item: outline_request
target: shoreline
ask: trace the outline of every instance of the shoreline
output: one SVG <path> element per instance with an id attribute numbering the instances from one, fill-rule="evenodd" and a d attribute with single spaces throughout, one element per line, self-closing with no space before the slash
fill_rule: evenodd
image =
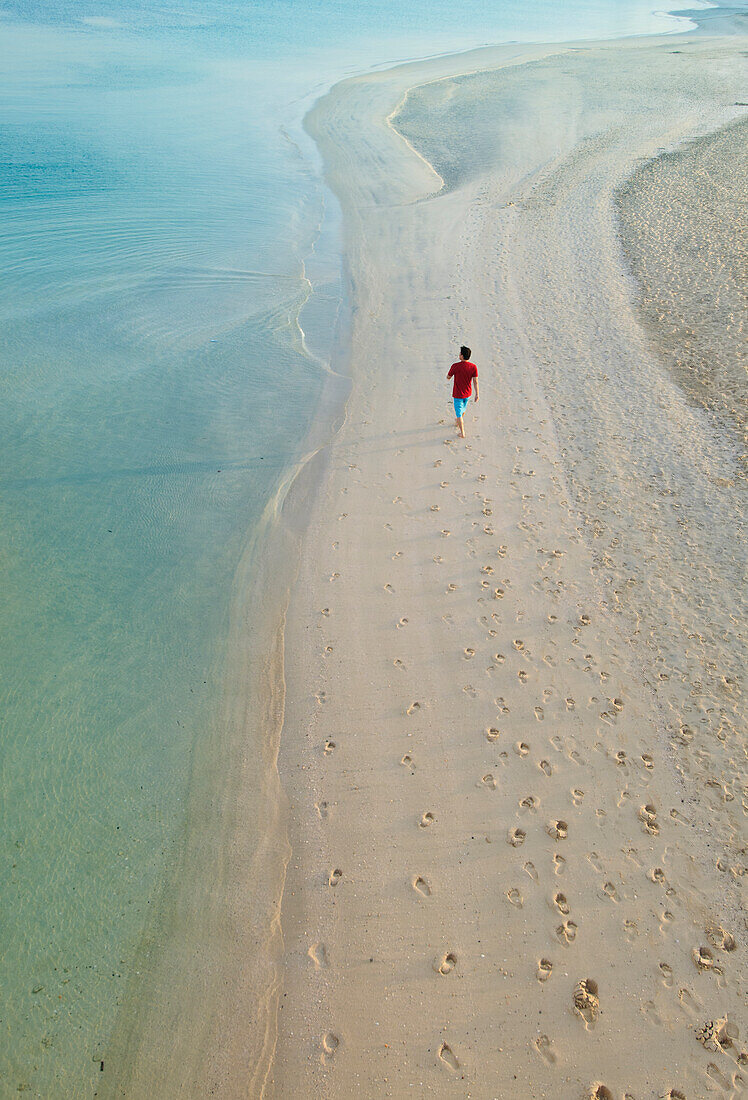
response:
<path id="1" fill-rule="evenodd" d="M 185 827 L 174 872 L 164 887 L 142 937 L 138 969 L 134 972 L 114 1029 L 102 1053 L 107 1072 L 96 1093 L 100 1097 L 171 1096 L 186 1090 L 200 1096 L 219 1089 L 230 1095 L 264 1095 L 275 1046 L 282 946 L 280 908 L 286 867 L 290 854 L 286 829 L 287 805 L 277 766 L 285 703 L 284 648 L 289 594 L 298 571 L 307 496 L 314 494 L 324 475 L 327 442 L 343 420 L 348 380 L 331 367 L 326 375 L 315 418 L 305 440 L 305 452 L 283 478 L 243 554 L 234 581 L 223 708 L 207 739 L 195 749 Z M 339 331 L 332 363 L 344 355 L 345 332 Z M 210 1005 L 210 1011 L 183 1011 L 188 1002 Z M 261 766 L 251 752 L 258 745 L 262 752 Z M 162 1040 L 165 1028 L 171 1037 L 167 1053 Z"/>
<path id="2" fill-rule="evenodd" d="M 431 875 L 413 874 L 410 882 L 407 873 L 407 857 L 396 879 L 402 884 L 398 887 L 386 865 L 395 855 L 417 851 L 424 833 L 409 825 L 428 802 L 428 795 L 412 805 L 408 793 L 400 792 L 405 777 L 412 787 L 426 785 L 435 802 L 443 792 L 442 783 L 461 792 L 459 801 L 450 805 L 455 818 L 464 817 L 463 800 L 468 807 L 475 798 L 486 798 L 486 789 L 502 788 L 504 775 L 495 769 L 508 768 L 511 754 L 500 752 L 493 771 L 477 780 L 479 795 L 467 793 L 474 789 L 483 751 L 472 744 L 465 751 L 466 760 L 455 759 L 453 745 L 439 734 L 439 746 L 451 768 L 440 779 L 417 764 L 404 763 L 419 759 L 408 752 L 398 761 L 395 739 L 401 748 L 410 744 L 406 739 L 417 734 L 418 726 L 410 721 L 416 704 L 404 705 L 411 696 L 440 724 L 439 713 L 451 713 L 453 720 L 462 716 L 459 698 L 451 698 L 441 691 L 441 679 L 455 674 L 447 668 L 461 669 L 461 664 L 447 665 L 451 661 L 472 660 L 476 647 L 468 646 L 464 655 L 453 654 L 453 612 L 440 649 L 432 649 L 445 629 L 445 618 L 430 618 L 429 605 L 436 605 L 436 596 L 425 600 L 424 575 L 433 568 L 425 557 L 426 547 L 415 546 L 410 565 L 391 564 L 385 568 L 391 576 L 405 573 L 399 585 L 393 580 L 385 583 L 376 596 L 369 582 L 381 573 L 384 578 L 383 540 L 390 540 L 381 530 L 397 529 L 406 543 L 408 527 L 421 530 L 430 509 L 446 511 L 444 503 L 425 505 L 430 494 L 435 501 L 447 495 L 425 479 L 425 467 L 415 453 L 410 463 L 403 456 L 414 446 L 432 457 L 435 465 L 453 465 L 453 474 L 465 479 L 468 468 L 484 461 L 486 470 L 505 471 L 490 488 L 502 492 L 502 504 L 516 518 L 516 528 L 536 532 L 547 527 L 547 519 L 527 519 L 529 505 L 519 505 L 515 491 L 504 487 L 511 466 L 508 444 L 498 446 L 482 437 L 475 440 L 482 453 L 468 457 L 461 467 L 451 446 L 445 453 L 442 437 L 449 429 L 434 429 L 436 419 L 428 386 L 435 383 L 419 363 L 415 369 L 414 384 L 426 394 L 425 420 L 400 383 L 397 393 L 388 394 L 376 383 L 376 369 L 388 370 L 380 352 L 386 331 L 394 333 L 395 355 L 410 360 L 420 341 L 429 361 L 441 362 L 451 342 L 457 341 L 465 323 L 463 314 L 474 309 L 465 295 L 465 290 L 483 300 L 490 298 L 485 287 L 464 277 L 465 290 L 441 295 L 450 339 L 436 342 L 430 326 L 424 327 L 426 317 L 435 322 L 430 297 L 439 297 L 440 290 L 426 292 L 417 268 L 412 270 L 408 263 L 417 255 L 413 242 L 425 228 L 418 224 L 418 216 L 436 196 L 435 177 L 440 175 L 437 167 L 406 131 L 394 138 L 386 133 L 410 89 L 421 92 L 427 84 L 465 83 L 466 58 L 481 55 L 481 62 L 490 54 L 503 60 L 505 74 L 509 67 L 527 70 L 533 63 L 552 65 L 562 59 L 576 65 L 580 54 L 608 55 L 601 59 L 607 63 L 613 53 L 659 50 L 663 56 L 678 40 L 692 49 L 731 49 L 735 46 L 724 40 L 713 47 L 692 34 L 611 42 L 552 45 L 550 47 L 494 47 L 461 55 L 446 66 L 444 57 L 345 81 L 317 104 L 308 118 L 316 139 L 322 148 L 329 182 L 344 205 L 346 252 L 351 265 L 355 297 L 352 369 L 354 385 L 347 428 L 330 444 L 330 475 L 314 504 L 311 525 L 305 538 L 305 558 L 289 612 L 287 639 L 292 639 L 293 656 L 287 658 L 289 693 L 280 752 L 281 777 L 291 805 L 291 857 L 282 906 L 282 924 L 287 941 L 284 989 L 287 1000 L 281 1002 L 279 1053 L 270 1074 L 269 1095 L 286 1095 L 291 1087 L 308 1096 L 321 1089 L 326 1095 L 345 1095 L 354 1086 L 360 1095 L 400 1095 L 398 1090 L 419 1086 L 437 1093 L 453 1094 L 455 1073 L 460 1081 L 472 1081 L 470 1095 L 484 1095 L 471 1071 L 476 1070 L 481 1055 L 496 1073 L 495 1054 L 468 1042 L 468 1057 L 450 1045 L 447 1022 L 452 1014 L 476 1005 L 472 1016 L 480 1016 L 488 992 L 475 970 L 465 969 L 469 948 L 454 953 L 461 992 L 425 991 L 433 980 L 430 968 L 413 973 L 414 957 L 418 951 L 401 954 L 410 932 L 404 930 L 421 930 L 432 951 L 437 949 L 434 918 L 411 908 L 419 894 L 454 893 L 456 871 L 448 871 L 438 857 L 464 852 L 465 835 L 452 831 L 423 862 L 431 864 Z M 555 450 L 557 457 L 550 466 L 559 466 L 558 475 L 551 471 L 540 480 L 547 488 L 538 500 L 554 497 L 559 534 L 565 531 L 569 548 L 558 555 L 570 556 L 571 578 L 554 595 L 545 594 L 568 602 L 568 591 L 582 591 L 582 575 L 591 574 L 596 597 L 592 598 L 601 623 L 596 627 L 594 642 L 605 652 L 613 653 L 611 661 L 620 665 L 621 685 L 630 678 L 636 686 L 625 691 L 627 709 L 632 705 L 636 721 L 622 719 L 616 703 L 625 696 L 614 696 L 597 735 L 604 747 L 594 746 L 604 756 L 614 757 L 613 742 L 606 736 L 605 724 L 624 727 L 616 733 L 619 743 L 640 744 L 647 748 L 642 775 L 627 772 L 623 793 L 618 789 L 618 814 L 610 808 L 603 816 L 620 817 L 626 808 L 635 825 L 627 817 L 620 826 L 628 836 L 631 831 L 657 837 L 661 831 L 660 821 L 637 817 L 638 808 L 626 805 L 633 796 L 628 787 L 640 790 L 642 798 L 653 796 L 649 761 L 657 760 L 655 791 L 658 803 L 673 807 L 683 801 L 685 775 L 673 760 L 671 721 L 663 702 L 658 702 L 658 681 L 651 680 L 648 669 L 641 664 L 642 650 L 632 650 L 633 664 L 624 651 L 632 642 L 615 619 L 619 609 L 610 603 L 610 583 L 589 553 L 584 503 L 577 498 L 578 519 L 565 498 L 563 477 L 574 479 L 575 469 L 564 469 L 562 442 L 551 410 L 552 433 L 537 435 L 546 460 Z M 469 242 L 463 242 L 463 250 L 452 253 L 458 270 L 470 263 L 465 243 L 475 244 L 482 207 L 491 207 L 495 217 L 508 219 L 515 215 L 497 213 L 519 205 L 524 212 L 537 203 L 537 193 L 548 186 L 547 164 L 542 162 L 528 174 L 526 164 L 500 165 L 500 185 L 476 181 L 468 200 L 460 202 L 459 187 L 451 193 L 442 191 L 437 200 L 442 203 L 440 226 L 453 238 L 460 221 L 466 221 L 472 235 Z M 537 1096 L 583 1095 L 571 1089 L 591 1087 L 592 1078 L 561 1084 L 554 1067 L 567 1060 L 559 1057 L 554 1040 L 544 1033 L 527 1044 Z M 698 130 L 699 123 L 707 132 L 711 123 L 671 114 L 670 128 L 652 126 L 652 136 L 640 142 L 637 155 L 640 160 L 654 154 L 662 146 L 662 135 L 675 146 Z M 405 255 L 404 266 L 416 285 L 399 286 L 402 314 L 393 309 L 394 290 L 387 288 L 386 244 L 373 245 L 378 233 L 391 242 L 389 255 L 397 255 L 402 238 L 382 218 L 396 222 L 410 249 Z M 516 325 L 511 331 L 514 352 L 518 360 L 524 358 L 534 379 L 525 398 L 539 409 L 548 406 L 544 388 L 552 377 L 537 365 L 537 350 L 528 360 L 530 349 Z M 671 874 L 680 887 L 688 877 L 688 889 L 705 898 L 714 884 L 704 869 L 705 882 L 688 875 L 684 852 L 669 832 L 669 822 L 664 830 L 673 849 L 668 859 L 659 845 L 658 858 L 669 865 L 664 875 Z M 473 910 L 479 924 L 489 916 L 518 937 L 518 946 L 528 935 L 526 914 L 521 926 L 512 911 L 515 902 L 506 898 L 485 901 L 484 907 Z M 408 641 L 409 660 L 397 657 L 392 671 L 392 651 L 403 649 L 401 642 L 415 616 L 402 616 L 397 624 L 394 610 L 384 610 L 378 603 L 402 591 L 406 602 L 421 608 L 416 639 Z M 424 1036 L 417 1042 L 407 1034 L 419 1031 L 410 1016 L 431 994 L 439 1016 L 439 1005 L 452 1004 L 443 1025 L 435 1029 L 430 1046 Z M 613 839 L 600 861 L 612 877 L 608 883 L 616 894 L 615 905 L 624 900 L 631 903 L 631 885 Z M 386 495 L 404 483 L 421 503 L 395 497 L 410 518 L 405 527 Z M 504 633 L 484 623 L 485 617 L 461 608 L 463 632 L 475 638 L 477 621 L 482 623 L 487 636 Z M 485 806 L 477 813 L 488 844 L 500 841 L 495 810 L 485 817 Z M 482 698 L 486 691 L 472 684 L 464 687 L 472 708 L 483 713 L 495 706 Z M 455 924 L 455 939 L 469 939 L 469 929 L 447 901 L 449 916 L 441 915 L 441 925 Z M 530 430 L 519 409 L 511 409 L 509 434 L 519 440 Z M 715 907 L 721 904 L 724 919 L 735 919 L 732 886 L 715 896 Z M 373 723 L 381 738 L 392 743 L 389 765 L 364 729 Z M 390 1039 L 400 1036 L 395 1043 L 372 1046 L 372 1023 L 385 1022 Z M 495 977 L 521 998 L 522 982 L 500 965 Z M 569 761 L 591 750 L 579 730 L 567 749 Z M 433 697 L 422 699 L 427 690 L 410 684 L 409 664 L 418 665 Z M 617 777 L 595 773 L 593 788 L 613 795 Z M 501 78 L 497 64 L 480 66 L 470 72 L 488 82 Z M 627 927 L 636 917 L 624 922 L 624 944 L 616 949 L 625 954 L 640 935 Z M 578 1040 L 565 1021 L 560 1026 L 566 1050 L 577 1050 Z M 408 678 L 409 689 L 394 710 L 387 703 L 388 696 L 403 694 L 397 676 Z M 603 890 L 607 936 L 621 937 L 621 931 L 609 925 L 610 896 Z M 663 1010 L 654 997 L 652 1009 L 642 1009 L 642 1020 L 655 1019 Z M 532 629 L 540 632 L 538 645 L 554 647 L 540 623 L 532 623 Z M 435 282 L 441 288 L 444 278 L 437 258 L 430 258 Z M 345 536 L 344 520 L 355 515 L 359 533 Z M 538 860 L 545 857 L 549 842 L 532 838 Z M 519 894 L 519 910 L 531 907 L 515 883 L 506 894 Z M 498 710 L 506 707 L 507 715 L 515 706 L 505 707 L 513 688 L 508 681 Z M 421 240 L 424 256 L 433 250 L 433 232 Z M 627 292 L 615 304 L 626 312 L 628 321 L 631 307 Z M 462 522 L 458 506 L 451 502 L 450 518 L 457 527 Z M 592 933 L 593 954 L 605 957 L 601 941 Z M 477 535 L 473 532 L 467 540 L 469 558 L 475 555 Z M 388 316 L 389 328 L 377 331 L 378 311 Z M 598 900 L 587 902 L 588 921 L 597 916 Z M 479 312 L 486 334 L 491 331 L 486 319 L 491 315 L 486 305 Z M 379 1020 L 366 1022 L 368 1005 L 376 1004 Z M 485 673 L 502 683 L 501 667 L 490 666 Z M 526 564 L 518 568 L 528 586 L 534 575 Z M 465 577 L 465 563 L 452 562 L 453 575 Z M 637 1023 L 628 1019 L 631 1041 L 638 1042 Z M 393 563 L 408 556 L 403 549 L 385 557 Z M 498 202 L 499 196 L 518 193 L 522 201 Z M 574 724 L 586 727 L 576 705 L 572 707 Z M 617 978 L 635 996 L 631 979 L 627 981 L 618 969 Z M 383 433 L 371 430 L 374 420 L 390 425 Z M 421 753 L 428 753 L 428 738 L 420 730 Z M 402 449 L 395 453 L 393 446 L 399 433 L 404 432 Z M 551 776 L 558 766 L 554 758 L 538 761 L 549 766 Z M 529 383 L 523 377 L 513 378 L 519 392 Z M 366 169 L 387 163 L 387 175 Z M 622 1068 L 608 1059 L 608 1069 L 615 1076 Z M 697 798 L 689 808 L 698 814 L 704 807 Z M 648 357 L 646 345 L 638 338 L 637 351 Z M 634 170 L 636 157 L 629 151 L 629 176 Z M 500 266 L 497 274 L 507 290 L 506 273 Z M 438 892 L 431 883 L 441 877 L 446 881 Z M 566 882 L 567 888 L 584 872 L 576 871 Z M 530 608 L 516 608 L 525 623 Z M 445 544 L 432 540 L 433 551 L 442 551 Z M 348 510 L 338 515 L 338 495 Z M 494 512 L 493 501 L 485 505 L 483 515 Z M 365 644 L 357 636 L 356 629 L 367 631 Z M 540 515 L 550 507 L 535 500 Z M 724 974 L 722 959 L 703 968 L 715 966 Z M 525 987 L 525 994 L 531 1001 L 535 986 Z M 532 681 L 540 670 L 523 670 Z M 673 414 L 681 418 L 685 413 L 676 403 Z M 550 700 L 561 687 L 547 687 Z M 652 734 L 643 734 L 636 729 L 641 722 Z M 472 884 L 467 888 L 467 898 L 477 896 Z M 487 1039 L 485 1019 L 477 1029 Z M 338 621 L 334 620 L 333 598 L 338 603 Z M 437 554 L 434 562 L 444 564 L 444 553 Z M 693 912 L 679 915 L 681 920 L 693 919 Z M 473 475 L 485 482 L 492 473 Z M 639 1073 L 652 1073 L 652 1066 L 641 1067 Z M 517 1062 L 525 1073 L 524 1053 Z M 448 100 L 460 92 L 449 87 Z M 372 359 L 377 365 L 364 368 L 365 360 Z M 415 307 L 416 320 L 405 312 Z M 668 1020 L 666 1032 L 678 1026 Z M 538 413 L 537 425 L 548 423 Z M 537 980 L 545 993 L 545 977 Z M 482 331 L 473 316 L 473 330 Z M 371 456 L 379 454 L 381 469 Z M 580 624 L 572 628 L 573 643 Z M 579 673 L 573 672 L 580 685 L 584 683 Z M 527 641 L 521 643 L 529 660 Z M 577 806 L 563 812 L 580 813 Z M 650 944 L 642 954 L 648 955 L 653 950 Z M 394 1047 L 402 1047 L 399 1061 Z M 560 672 L 546 675 L 563 679 Z M 440 538 L 435 528 L 430 539 Z M 443 982 L 444 969 L 435 981 Z M 333 569 L 328 580 L 321 575 Z M 570 940 L 564 946 L 574 953 Z M 485 416 L 484 395 L 480 411 Z M 457 503 L 467 507 L 467 497 Z M 356 542 L 366 542 L 366 552 Z M 477 603 L 480 604 L 487 598 L 478 595 Z M 335 568 L 336 561 L 349 568 Z M 708 939 L 707 930 L 702 929 L 702 938 Z M 657 974 L 658 960 L 651 962 Z M 437 824 L 444 816 L 435 813 Z M 500 219 L 502 232 L 508 225 Z M 511 726 L 517 719 L 504 719 Z M 522 557 L 522 547 L 513 548 Z M 463 580 L 451 586 L 458 590 Z M 435 518 L 442 524 L 445 514 Z M 520 536 L 532 542 L 532 535 Z M 403 599 L 396 610 L 403 611 Z M 653 933 L 647 930 L 647 944 Z"/>

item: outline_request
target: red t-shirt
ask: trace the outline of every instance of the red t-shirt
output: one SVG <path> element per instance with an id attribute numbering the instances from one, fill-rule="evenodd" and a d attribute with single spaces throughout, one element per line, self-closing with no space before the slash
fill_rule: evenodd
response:
<path id="1" fill-rule="evenodd" d="M 453 392 L 453 398 L 469 398 L 472 393 L 472 377 L 477 378 L 478 374 L 476 365 L 473 362 L 460 360 L 452 364 L 448 373 L 448 377 L 454 377 Z"/>

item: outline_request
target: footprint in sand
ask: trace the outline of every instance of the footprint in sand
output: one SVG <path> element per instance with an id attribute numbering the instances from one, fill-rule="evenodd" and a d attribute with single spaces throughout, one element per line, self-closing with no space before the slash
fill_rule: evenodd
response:
<path id="1" fill-rule="evenodd" d="M 491 790 L 496 790 L 497 786 L 497 782 L 494 776 L 491 773 L 484 775 L 480 781 L 479 785 Z"/>
<path id="2" fill-rule="evenodd" d="M 513 888 L 506 892 L 507 898 L 512 905 L 518 908 L 523 908 L 523 897 L 520 891 L 515 888 Z"/>
<path id="3" fill-rule="evenodd" d="M 642 754 L 641 759 L 645 768 L 648 770 L 652 770 L 654 767 L 654 762 L 652 756 L 648 754 Z"/>
<path id="4" fill-rule="evenodd" d="M 538 963 L 537 972 L 537 980 L 542 983 L 547 981 L 551 976 L 553 968 L 552 962 L 546 958 L 541 958 Z"/>
<path id="5" fill-rule="evenodd" d="M 432 825 L 435 821 L 435 817 L 433 813 L 429 811 L 424 812 L 419 820 L 419 827 L 426 828 Z"/>
<path id="6" fill-rule="evenodd" d="M 710 949 L 701 946 L 692 950 L 692 958 L 697 969 L 702 972 L 717 969 L 714 957 Z"/>
<path id="7" fill-rule="evenodd" d="M 707 936 L 712 944 L 717 948 L 729 953 L 735 951 L 737 947 L 737 943 L 733 935 L 720 925 L 711 925 L 707 930 Z"/>
<path id="8" fill-rule="evenodd" d="M 537 1037 L 534 1041 L 534 1047 L 544 1060 L 550 1064 L 555 1064 L 557 1060 L 557 1056 L 553 1049 L 552 1042 L 548 1036 L 544 1034 Z"/>
<path id="9" fill-rule="evenodd" d="M 321 1060 L 324 1065 L 334 1056 L 339 1046 L 339 1039 L 333 1032 L 327 1032 L 322 1039 L 322 1048 Z"/>
<path id="10" fill-rule="evenodd" d="M 328 876 L 327 883 L 329 886 L 334 887 L 341 881 L 343 874 L 342 869 L 336 868 L 330 872 Z"/>
<path id="11" fill-rule="evenodd" d="M 602 889 L 605 895 L 612 901 L 616 903 L 618 902 L 618 896 L 616 888 L 610 881 L 604 883 Z"/>
<path id="12" fill-rule="evenodd" d="M 449 1045 L 444 1042 L 442 1042 L 438 1050 L 438 1058 L 443 1065 L 452 1072 L 456 1072 L 459 1068 L 460 1064 Z"/>
<path id="13" fill-rule="evenodd" d="M 407 618 L 403 617 L 398 622 L 396 627 L 401 628 L 407 625 L 409 620 Z"/>
<path id="14" fill-rule="evenodd" d="M 520 639 L 515 639 L 512 644 L 517 651 L 521 651 L 524 650 L 524 642 Z"/>
<path id="15" fill-rule="evenodd" d="M 581 1016 L 588 1030 L 593 1026 L 599 1009 L 598 984 L 593 979 L 587 978 L 580 981 L 575 988 L 573 996 L 573 1003 L 575 1011 Z"/>
<path id="16" fill-rule="evenodd" d="M 323 751 L 325 755 L 331 755 L 335 750 L 337 746 L 335 742 L 331 740 L 326 740 Z"/>
<path id="17" fill-rule="evenodd" d="M 328 959 L 325 945 L 321 943 L 313 944 L 309 949 L 307 953 L 309 957 L 313 962 L 317 971 L 328 967 Z"/>
<path id="18" fill-rule="evenodd" d="M 488 741 L 492 743 L 496 741 L 500 736 L 500 732 L 496 727 L 491 727 L 486 730 L 486 737 Z"/>
<path id="19" fill-rule="evenodd" d="M 554 872 L 557 876 L 562 875 L 566 868 L 566 861 L 563 856 L 556 854 L 553 856 Z"/>
<path id="20" fill-rule="evenodd" d="M 678 998 L 684 1009 L 694 1016 L 698 1012 L 700 1005 L 689 989 L 684 987 L 678 990 Z"/>
<path id="21" fill-rule="evenodd" d="M 544 709 L 537 705 L 534 709 L 535 718 L 539 721 L 544 721 Z"/>
<path id="22" fill-rule="evenodd" d="M 533 881 L 537 882 L 539 877 L 537 870 L 532 862 L 528 860 L 523 866 L 524 870 Z"/>
<path id="23" fill-rule="evenodd" d="M 432 891 L 428 880 L 421 876 L 416 876 L 412 881 L 412 885 L 415 892 L 424 897 L 428 897 L 431 896 Z"/>
<path id="24" fill-rule="evenodd" d="M 320 819 L 325 821 L 329 816 L 329 803 L 326 801 L 320 801 L 315 804 L 315 809 Z"/>
<path id="25" fill-rule="evenodd" d="M 587 854 L 587 858 L 594 870 L 599 873 L 602 873 L 603 869 L 601 861 L 599 856 L 596 852 L 592 852 Z"/>
<path id="26" fill-rule="evenodd" d="M 550 778 L 553 770 L 551 764 L 546 760 L 541 760 L 538 764 L 538 766 L 543 773 Z"/>
<path id="27" fill-rule="evenodd" d="M 400 763 L 401 765 L 413 771 L 415 770 L 415 764 L 413 758 L 410 754 L 406 754 L 401 758 Z"/>
<path id="28" fill-rule="evenodd" d="M 383 590 L 389 594 L 394 594 L 394 588 L 388 583 L 383 586 Z"/>
<path id="29" fill-rule="evenodd" d="M 571 798 L 574 805 L 577 806 L 581 805 L 584 798 L 584 792 L 581 788 L 576 788 L 571 790 Z"/>
<path id="30" fill-rule="evenodd" d="M 468 647 L 463 650 L 464 658 L 468 660 L 473 658 L 475 655 L 475 651 L 472 647 Z"/>
<path id="31" fill-rule="evenodd" d="M 564 821 L 560 819 L 549 822 L 546 828 L 547 833 L 554 839 L 558 840 L 565 839 L 568 834 L 568 824 Z"/>
<path id="32" fill-rule="evenodd" d="M 524 757 L 528 755 L 530 748 L 528 744 L 520 741 L 516 743 L 514 747 L 515 751 L 519 756 Z"/>
<path id="33" fill-rule="evenodd" d="M 401 659 L 393 659 L 393 666 L 405 672 L 406 666 Z"/>
<path id="34" fill-rule="evenodd" d="M 559 892 L 554 895 L 553 902 L 554 906 L 562 915 L 567 916 L 570 912 L 570 906 L 566 897 L 564 894 Z"/>
<path id="35" fill-rule="evenodd" d="M 603 1084 L 599 1083 L 595 1083 L 591 1086 L 589 1094 L 590 1100 L 614 1100 L 613 1093 Z"/>
<path id="36" fill-rule="evenodd" d="M 565 920 L 556 930 L 556 935 L 560 942 L 565 945 L 575 942 L 577 932 L 577 926 L 575 922 L 571 920 Z"/>
<path id="37" fill-rule="evenodd" d="M 530 795 L 521 800 L 519 804 L 521 809 L 526 810 L 531 813 L 536 813 L 540 801 L 535 797 Z"/>
<path id="38" fill-rule="evenodd" d="M 408 716 L 412 716 L 418 713 L 421 708 L 421 702 L 415 701 L 407 708 L 406 713 Z"/>
<path id="39" fill-rule="evenodd" d="M 709 1063 L 706 1070 L 706 1074 L 709 1079 L 721 1089 L 725 1092 L 732 1092 L 732 1082 L 715 1063 Z"/>
<path id="40" fill-rule="evenodd" d="M 529 677 L 527 672 L 524 670 L 520 670 L 517 674 L 519 681 L 524 684 L 527 682 Z"/>
<path id="41" fill-rule="evenodd" d="M 662 978 L 663 985 L 668 988 L 672 987 L 673 983 L 673 972 L 671 967 L 665 963 L 660 963 L 659 968 Z"/>
<path id="42" fill-rule="evenodd" d="M 638 815 L 644 826 L 645 831 L 649 834 L 655 836 L 659 834 L 660 828 L 657 819 L 657 814 L 656 807 L 650 803 L 641 807 Z"/>
<path id="43" fill-rule="evenodd" d="M 436 959 L 434 963 L 434 968 L 437 973 L 444 975 L 451 973 L 456 968 L 457 959 L 454 953 L 448 952 Z"/>
<path id="44" fill-rule="evenodd" d="M 513 828 L 510 832 L 508 838 L 508 843 L 514 847 L 518 847 L 522 845 L 526 838 L 526 833 L 521 828 Z"/>

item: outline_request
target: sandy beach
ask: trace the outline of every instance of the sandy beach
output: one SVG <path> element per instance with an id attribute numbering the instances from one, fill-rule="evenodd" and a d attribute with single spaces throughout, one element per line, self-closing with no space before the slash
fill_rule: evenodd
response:
<path id="1" fill-rule="evenodd" d="M 288 805 L 290 855 L 282 903 L 278 1035 L 264 1096 L 303 1097 L 687 1098 L 740 1096 L 748 1079 L 748 1037 L 744 1015 L 746 925 L 741 891 L 745 866 L 745 561 L 738 374 L 727 372 L 737 396 L 724 398 L 724 371 L 690 389 L 678 373 L 673 325 L 689 327 L 705 361 L 712 345 L 731 364 L 743 329 L 715 324 L 708 300 L 693 317 L 690 239 L 671 228 L 688 226 L 699 194 L 673 190 L 676 147 L 709 161 L 711 243 L 698 262 L 717 281 L 745 191 L 735 167 L 745 149 L 745 38 L 701 34 L 560 47 L 501 47 L 347 80 L 318 103 L 308 121 L 344 211 L 347 267 L 353 296 L 352 387 L 343 427 L 328 450 L 289 604 L 284 643 L 285 705 L 277 768 Z M 465 442 L 456 436 L 446 371 L 465 341 L 480 371 L 480 403 L 468 406 Z M 669 268 L 667 311 L 652 308 Z"/>

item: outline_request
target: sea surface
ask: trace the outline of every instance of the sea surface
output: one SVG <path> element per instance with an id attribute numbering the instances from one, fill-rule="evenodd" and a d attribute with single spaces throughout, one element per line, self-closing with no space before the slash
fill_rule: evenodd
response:
<path id="1" fill-rule="evenodd" d="M 300 459 L 328 370 L 344 368 L 333 353 L 345 312 L 337 211 L 301 119 L 317 97 L 344 75 L 398 61 L 498 42 L 607 37 L 688 28 L 689 21 L 652 10 L 652 0 L 409 0 L 251 0 L 186 0 L 173 8 L 156 2 L 7 0 L 0 9 L 0 569 L 0 1096 L 92 1097 L 99 1061 L 137 959 L 139 939 L 182 832 L 193 751 L 214 718 L 220 699 L 232 582 L 242 551 L 287 470 Z"/>

